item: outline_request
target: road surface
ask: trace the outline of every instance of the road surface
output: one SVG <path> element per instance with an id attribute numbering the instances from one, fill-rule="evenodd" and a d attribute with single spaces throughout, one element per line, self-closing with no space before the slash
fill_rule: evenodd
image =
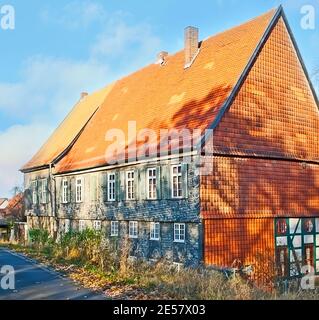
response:
<path id="1" fill-rule="evenodd" d="M 13 266 L 15 270 L 15 290 L 3 290 L 0 286 L 0 300 L 103 300 L 107 298 L 101 294 L 95 293 L 81 287 L 72 281 L 49 269 L 44 267 L 29 259 L 5 249 L 0 249 L 0 267 L 7 265 Z M 0 275 L 1 278 L 4 275 Z"/>

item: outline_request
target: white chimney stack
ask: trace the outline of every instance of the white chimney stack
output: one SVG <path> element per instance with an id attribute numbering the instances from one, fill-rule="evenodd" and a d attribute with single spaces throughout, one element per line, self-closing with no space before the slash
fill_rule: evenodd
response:
<path id="1" fill-rule="evenodd" d="M 81 95 L 80 99 L 82 100 L 89 95 L 88 94 L 87 92 L 82 92 Z"/>
<path id="2" fill-rule="evenodd" d="M 164 65 L 167 57 L 168 56 L 168 52 L 164 51 L 161 51 L 157 56 L 157 60 L 156 64 Z"/>
<path id="3" fill-rule="evenodd" d="M 195 27 L 190 26 L 186 28 L 185 27 L 185 32 L 184 36 L 185 46 L 184 48 L 185 52 L 185 68 L 187 68 L 191 66 L 197 55 L 199 51 L 199 29 Z"/>

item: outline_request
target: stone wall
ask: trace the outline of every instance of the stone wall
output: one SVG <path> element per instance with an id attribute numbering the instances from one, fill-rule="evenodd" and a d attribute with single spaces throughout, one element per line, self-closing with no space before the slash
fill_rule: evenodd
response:
<path id="1" fill-rule="evenodd" d="M 132 255 L 141 258 L 154 259 L 164 257 L 173 262 L 184 263 L 188 265 L 195 265 L 202 261 L 202 231 L 201 220 L 199 216 L 199 170 L 195 162 L 183 163 L 183 199 L 172 199 L 170 182 L 171 166 L 177 164 L 181 164 L 180 159 L 172 160 L 127 166 L 109 171 L 116 174 L 117 179 L 116 194 L 116 201 L 108 202 L 106 196 L 107 189 L 106 170 L 80 174 L 56 175 L 50 185 L 55 191 L 51 201 L 45 207 L 41 205 L 33 206 L 29 212 L 29 221 L 35 226 L 50 228 L 51 234 L 65 231 L 65 219 L 70 220 L 72 230 L 79 230 L 79 220 L 84 220 L 86 227 L 93 228 L 93 222 L 97 220 L 102 221 L 103 229 L 106 236 L 110 238 L 110 229 L 111 221 L 120 221 L 120 232 L 119 241 L 127 237 L 129 221 L 139 221 L 139 235 L 137 239 L 130 239 L 132 246 Z M 158 175 L 157 200 L 146 200 L 146 173 L 148 168 L 157 168 Z M 125 171 L 134 170 L 136 182 L 136 200 L 128 202 L 125 198 Z M 186 223 L 186 236 L 185 243 L 174 243 L 174 223 Z M 76 203 L 75 194 L 75 180 L 81 176 L 84 180 L 84 198 L 82 203 Z M 161 236 L 159 241 L 150 240 L 150 222 L 159 222 L 161 226 Z M 67 180 L 69 185 L 67 203 L 62 203 L 63 180 Z M 26 176 L 26 186 L 37 177 L 42 177 L 44 173 L 39 172 Z M 49 219 L 56 214 L 56 219 Z M 52 207 L 52 201 L 56 205 Z M 57 225 L 53 225 L 55 220 Z"/>

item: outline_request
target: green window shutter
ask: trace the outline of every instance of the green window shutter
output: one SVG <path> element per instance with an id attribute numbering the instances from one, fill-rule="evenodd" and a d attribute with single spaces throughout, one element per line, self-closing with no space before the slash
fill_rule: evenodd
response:
<path id="1" fill-rule="evenodd" d="M 69 181 L 70 198 L 70 202 L 72 203 L 75 203 L 76 201 L 76 192 L 75 181 L 75 177 L 71 177 L 71 179 Z"/>
<path id="2" fill-rule="evenodd" d="M 161 182 L 162 187 L 161 189 L 162 199 L 170 199 L 171 197 L 170 177 L 170 166 L 168 165 L 163 165 L 161 169 Z"/>
<path id="3" fill-rule="evenodd" d="M 183 198 L 188 198 L 188 165 L 187 163 L 183 163 L 182 166 L 182 171 L 183 187 Z"/>
<path id="4" fill-rule="evenodd" d="M 45 197 L 44 201 L 47 205 L 49 203 L 50 197 L 50 190 L 49 179 L 45 179 L 44 181 L 45 185 Z"/>
<path id="5" fill-rule="evenodd" d="M 138 183 L 138 198 L 139 200 L 143 200 L 147 199 L 146 181 L 147 177 L 146 178 L 147 169 L 143 167 L 139 170 Z"/>
<path id="6" fill-rule="evenodd" d="M 43 201 L 42 200 L 42 194 L 41 189 L 42 191 L 42 185 L 43 181 L 41 180 L 39 180 L 38 183 L 37 193 L 38 197 L 38 202 L 40 205 Z"/>
<path id="7" fill-rule="evenodd" d="M 91 201 L 96 201 L 97 199 L 97 179 L 96 175 L 91 175 L 90 178 L 90 187 L 89 185 L 90 191 L 89 189 L 90 193 L 90 201 L 93 202 Z"/>
<path id="8" fill-rule="evenodd" d="M 108 199 L 107 198 L 108 185 L 107 172 L 105 172 L 101 174 L 101 195 L 104 202 L 107 202 Z"/>
<path id="9" fill-rule="evenodd" d="M 64 191 L 63 186 L 64 178 L 60 178 L 59 189 L 59 193 L 58 193 L 59 195 L 60 203 L 63 203 L 63 189 Z"/>
<path id="10" fill-rule="evenodd" d="M 68 183 L 67 196 L 68 203 L 72 202 L 71 201 L 72 190 L 71 187 L 71 180 L 69 179 L 67 179 Z"/>
<path id="11" fill-rule="evenodd" d="M 162 197 L 162 187 L 161 172 L 161 168 L 159 165 L 156 169 L 156 186 L 157 198 L 159 201 Z"/>
<path id="12" fill-rule="evenodd" d="M 135 200 L 139 200 L 140 199 L 139 192 L 139 171 L 140 170 L 136 169 L 134 171 L 134 198 Z"/>
<path id="13" fill-rule="evenodd" d="M 126 193 L 125 180 L 126 182 L 125 175 L 125 171 L 120 171 L 117 176 L 118 176 L 118 180 L 117 178 L 118 184 L 118 188 L 119 192 L 118 193 L 118 197 L 119 201 L 123 201 L 126 200 Z"/>

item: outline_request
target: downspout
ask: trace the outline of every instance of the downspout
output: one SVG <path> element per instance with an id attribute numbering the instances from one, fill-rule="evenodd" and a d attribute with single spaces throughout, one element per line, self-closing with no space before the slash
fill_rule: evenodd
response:
<path id="1" fill-rule="evenodd" d="M 57 216 L 56 211 L 57 213 L 56 206 L 56 180 L 52 172 L 53 165 L 51 162 L 49 165 L 49 173 L 50 185 L 52 189 L 50 190 L 51 200 L 51 208 L 53 215 L 55 223 L 53 232 L 54 231 L 55 233 L 57 230 Z M 51 182 L 51 181 L 53 182 L 53 187 Z"/>

